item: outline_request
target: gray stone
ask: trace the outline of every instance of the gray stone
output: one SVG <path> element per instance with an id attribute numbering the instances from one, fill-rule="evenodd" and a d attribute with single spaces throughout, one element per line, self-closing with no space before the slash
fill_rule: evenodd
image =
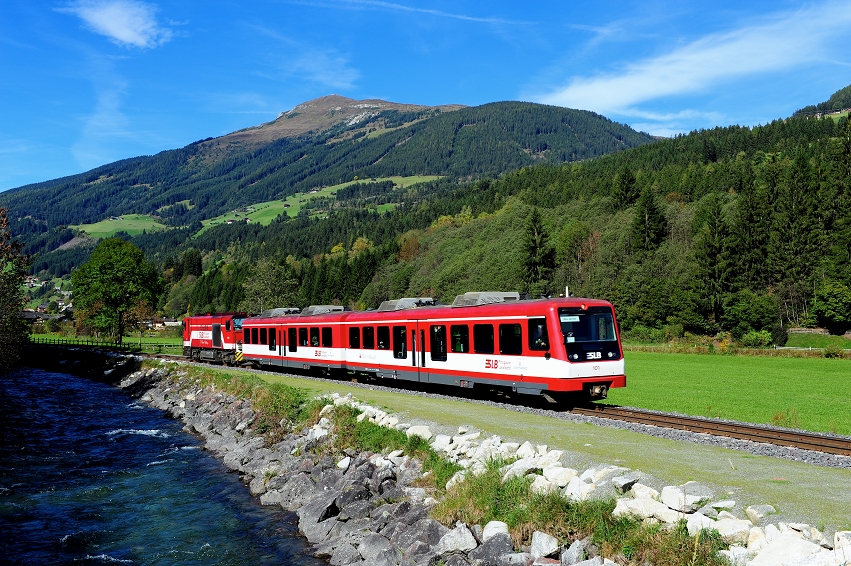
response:
<path id="1" fill-rule="evenodd" d="M 438 544 L 440 540 L 449 530 L 438 522 L 432 519 L 424 518 L 414 523 L 399 536 L 397 540 L 390 539 L 404 550 L 408 549 L 417 542 L 422 542 L 432 547 Z"/>
<path id="2" fill-rule="evenodd" d="M 352 545 L 350 543 L 344 542 L 335 550 L 329 562 L 333 566 L 341 566 L 351 564 L 360 561 L 361 557 L 357 549 Z"/>
<path id="3" fill-rule="evenodd" d="M 401 562 L 400 561 L 401 566 L 413 566 L 423 564 L 428 564 L 434 558 L 438 556 L 433 546 L 425 542 L 417 540 L 410 545 L 403 555 Z"/>
<path id="4" fill-rule="evenodd" d="M 468 556 L 475 566 L 495 566 L 499 564 L 500 557 L 513 552 L 513 543 L 510 536 L 507 532 L 496 532 L 489 539 L 480 546 L 468 554 Z"/>
<path id="5" fill-rule="evenodd" d="M 597 556 L 588 560 L 583 561 L 576 564 L 576 566 L 603 566 L 604 562 L 601 557 Z"/>
<path id="6" fill-rule="evenodd" d="M 753 505 L 746 508 L 745 512 L 748 518 L 755 524 L 761 519 L 768 515 L 776 513 L 776 509 L 770 505 Z"/>
<path id="7" fill-rule="evenodd" d="M 481 538 L 482 542 L 486 542 L 492 537 L 497 534 L 503 533 L 508 535 L 508 528 L 507 524 L 501 521 L 490 521 L 484 526 L 482 536 Z"/>
<path id="8" fill-rule="evenodd" d="M 501 566 L 530 566 L 535 560 L 531 553 L 527 553 L 514 553 L 501 556 L 498 563 Z"/>
<path id="9" fill-rule="evenodd" d="M 333 528 L 337 525 L 338 521 L 334 516 L 322 522 L 299 524 L 299 529 L 311 544 L 316 544 L 326 539 Z"/>
<path id="10" fill-rule="evenodd" d="M 397 566 L 401 561 L 403 557 L 401 550 L 396 547 L 391 545 L 378 553 L 374 559 L 367 562 L 372 566 Z"/>
<path id="11" fill-rule="evenodd" d="M 690 513 L 696 511 L 704 503 L 713 497 L 712 491 L 708 488 L 696 482 L 691 481 L 679 486 L 667 486 L 663 488 L 661 495 L 661 501 L 670 508 L 678 511 Z"/>
<path id="12" fill-rule="evenodd" d="M 260 496 L 260 501 L 261 505 L 280 505 L 282 502 L 282 494 L 278 491 L 267 491 Z"/>
<path id="13" fill-rule="evenodd" d="M 700 513 L 709 518 L 713 519 L 717 519 L 718 515 L 718 511 L 710 505 L 705 505 L 696 511 Z"/>
<path id="14" fill-rule="evenodd" d="M 341 509 L 338 516 L 338 520 L 345 521 L 352 519 L 360 519 L 369 517 L 371 511 L 373 510 L 374 506 L 370 501 L 356 501 L 347 505 Z"/>
<path id="15" fill-rule="evenodd" d="M 585 549 L 587 545 L 587 540 L 576 540 L 571 544 L 569 548 L 563 551 L 561 555 L 560 560 L 562 566 L 572 566 L 582 561 L 585 556 Z"/>
<path id="16" fill-rule="evenodd" d="M 302 524 L 312 524 L 321 522 L 329 518 L 337 515 L 338 511 L 335 501 L 339 495 L 338 491 L 329 493 L 323 493 L 316 496 L 308 503 L 297 510 L 297 514 L 299 518 L 299 527 L 301 528 Z"/>
<path id="17" fill-rule="evenodd" d="M 315 484 L 311 478 L 306 473 L 298 473 L 290 478 L 283 487 L 279 489 L 282 499 L 282 505 L 289 510 L 294 511 L 298 508 L 313 495 L 316 489 Z"/>
<path id="18" fill-rule="evenodd" d="M 372 495 L 366 487 L 358 484 L 354 484 L 346 487 L 341 491 L 335 501 L 337 508 L 341 509 L 353 502 L 358 501 L 368 500 Z"/>
<path id="19" fill-rule="evenodd" d="M 357 550 L 363 559 L 368 562 L 373 562 L 380 553 L 391 546 L 390 541 L 386 538 L 378 534 L 373 533 L 365 536 L 360 543 Z"/>
<path id="20" fill-rule="evenodd" d="M 698 532 L 704 529 L 713 529 L 713 521 L 709 518 L 699 512 L 693 514 L 688 516 L 687 521 L 687 528 L 690 536 L 696 536 Z"/>
<path id="21" fill-rule="evenodd" d="M 477 541 L 465 524 L 459 523 L 455 529 L 451 530 L 441 537 L 435 549 L 438 554 L 443 555 L 461 552 L 465 553 L 475 549 L 478 545 Z"/>
<path id="22" fill-rule="evenodd" d="M 530 552 L 536 559 L 542 557 L 548 557 L 557 553 L 560 547 L 558 539 L 546 533 L 534 531 L 532 537 Z"/>

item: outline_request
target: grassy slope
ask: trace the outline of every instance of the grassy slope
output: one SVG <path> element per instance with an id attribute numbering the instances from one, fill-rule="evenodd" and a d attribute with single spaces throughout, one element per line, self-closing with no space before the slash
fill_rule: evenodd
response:
<path id="1" fill-rule="evenodd" d="M 302 203 L 315 198 L 324 197 L 333 197 L 338 190 L 358 182 L 371 182 L 371 179 L 359 179 L 340 184 L 318 189 L 316 193 L 297 193 L 283 200 L 276 200 L 259 203 L 252 205 L 255 211 L 236 215 L 233 211 L 202 222 L 204 226 L 200 233 L 212 226 L 224 223 L 229 219 L 240 220 L 247 218 L 264 226 L 269 224 L 278 216 L 285 211 L 291 218 L 297 216 L 301 208 Z M 398 188 L 404 188 L 414 184 L 435 180 L 441 178 L 437 176 L 411 176 L 407 177 L 394 176 L 383 178 L 376 178 L 375 181 L 392 180 Z"/>
<path id="2" fill-rule="evenodd" d="M 842 336 L 838 336 L 817 334 L 799 334 L 795 333 L 790 335 L 786 345 L 788 347 L 811 348 L 824 348 L 830 346 L 846 349 L 851 349 L 851 340 Z"/>
<path id="3" fill-rule="evenodd" d="M 74 229 L 83 231 L 93 238 L 108 238 L 121 231 L 126 232 L 131 235 L 141 234 L 143 230 L 151 231 L 168 228 L 163 224 L 159 223 L 155 218 L 148 215 L 136 214 L 126 214 L 121 216 L 121 220 L 104 220 L 97 223 L 69 226 Z"/>
<path id="4" fill-rule="evenodd" d="M 609 397 L 610 403 L 702 416 L 718 417 L 758 423 L 772 423 L 818 431 L 851 435 L 851 398 L 841 392 L 847 391 L 848 377 L 851 373 L 851 360 L 679 354 L 661 354 L 629 351 L 626 355 L 628 386 L 624 389 L 611 390 Z"/>

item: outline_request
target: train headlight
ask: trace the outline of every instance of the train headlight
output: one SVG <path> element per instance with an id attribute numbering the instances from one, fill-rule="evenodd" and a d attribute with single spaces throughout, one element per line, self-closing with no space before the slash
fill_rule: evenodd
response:
<path id="1" fill-rule="evenodd" d="M 570 359 L 577 360 L 579 359 L 579 355 L 577 354 L 572 354 Z"/>
<path id="2" fill-rule="evenodd" d="M 614 352 L 610 351 L 607 353 L 607 357 L 609 358 L 613 358 L 614 356 Z"/>

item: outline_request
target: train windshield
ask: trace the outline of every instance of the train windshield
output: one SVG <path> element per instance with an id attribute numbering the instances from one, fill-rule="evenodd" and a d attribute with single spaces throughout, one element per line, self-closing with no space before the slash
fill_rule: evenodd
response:
<path id="1" fill-rule="evenodd" d="M 586 361 L 621 358 L 615 330 L 613 313 L 610 307 L 601 307 L 590 307 L 585 310 L 578 308 L 559 308 L 558 313 L 565 346 L 571 361 Z"/>

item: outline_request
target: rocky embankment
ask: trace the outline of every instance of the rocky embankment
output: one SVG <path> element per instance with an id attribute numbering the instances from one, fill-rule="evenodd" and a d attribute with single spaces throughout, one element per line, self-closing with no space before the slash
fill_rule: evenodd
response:
<path id="1" fill-rule="evenodd" d="M 437 501 L 415 483 L 422 475 L 422 464 L 399 451 L 381 454 L 348 450 L 342 458 L 317 457 L 313 450 L 335 436 L 327 416 L 337 405 L 348 404 L 362 411 L 358 417 L 424 437 L 439 454 L 463 467 L 447 484 L 449 490 L 468 475 L 484 472 L 487 462 L 497 457 L 512 462 L 501 469 L 504 480 L 517 476 L 530 477 L 532 492 L 556 491 L 566 498 L 577 501 L 596 497 L 617 498 L 614 515 L 631 515 L 645 522 L 672 525 L 684 519 L 692 536 L 704 528 L 715 529 L 733 544 L 725 554 L 734 565 L 840 566 L 851 563 L 851 531 L 839 532 L 830 540 L 811 525 L 770 521 L 775 509 L 768 505 L 754 505 L 743 509 L 736 501 L 717 499 L 710 488 L 693 482 L 684 485 L 652 487 L 654 479 L 617 466 L 601 466 L 579 471 L 563 466 L 564 452 L 526 443 L 503 442 L 500 438 L 462 429 L 455 434 L 433 434 L 430 427 L 400 422 L 398 418 L 348 397 L 335 397 L 322 410 L 318 424 L 291 433 L 270 447 L 252 428 L 256 415 L 248 402 L 192 381 L 179 369 L 173 370 L 151 369 L 130 374 L 119 384 L 147 402 L 184 421 L 186 430 L 203 436 L 206 448 L 223 459 L 224 465 L 238 473 L 264 505 L 278 505 L 297 514 L 299 530 L 311 544 L 312 555 L 330 560 L 331 565 L 364 564 L 383 566 L 441 564 L 452 566 L 579 564 L 585 566 L 617 563 L 597 556 L 597 548 L 587 540 L 561 541 L 546 533 L 534 532 L 529 545 L 516 548 L 506 524 L 495 520 L 485 525 L 454 524 L 450 529 L 428 516 Z"/>

